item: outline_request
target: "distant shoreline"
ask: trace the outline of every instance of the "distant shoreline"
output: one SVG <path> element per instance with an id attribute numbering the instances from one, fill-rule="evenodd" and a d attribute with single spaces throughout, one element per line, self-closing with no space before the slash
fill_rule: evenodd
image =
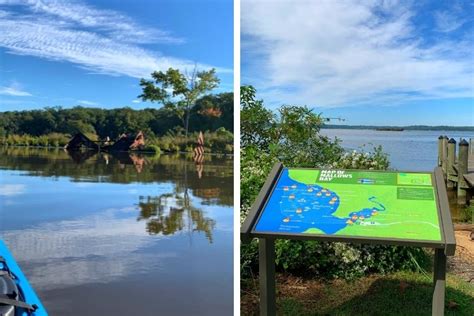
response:
<path id="1" fill-rule="evenodd" d="M 474 126 L 432 126 L 422 125 L 400 126 L 385 126 L 363 125 L 332 125 L 324 124 L 321 129 L 347 129 L 370 130 L 398 130 L 402 129 L 406 131 L 408 130 L 419 131 L 470 131 L 474 132 Z"/>

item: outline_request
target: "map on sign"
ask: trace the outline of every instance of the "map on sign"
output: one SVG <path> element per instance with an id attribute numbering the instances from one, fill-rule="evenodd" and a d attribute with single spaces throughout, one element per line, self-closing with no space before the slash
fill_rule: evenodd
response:
<path id="1" fill-rule="evenodd" d="M 408 173 L 364 171 L 300 169 L 284 168 L 255 226 L 255 232 L 282 233 L 299 233 L 404 239 L 437 241 L 441 241 L 441 234 L 432 175 L 428 173 Z"/>

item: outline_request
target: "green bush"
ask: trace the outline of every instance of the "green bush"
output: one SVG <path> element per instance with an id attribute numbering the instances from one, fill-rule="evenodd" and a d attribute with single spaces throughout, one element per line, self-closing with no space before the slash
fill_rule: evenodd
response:
<path id="1" fill-rule="evenodd" d="M 387 169 L 389 165 L 388 157 L 379 146 L 372 152 L 345 152 L 338 142 L 322 136 L 319 132 L 324 119 L 305 107 L 291 106 L 284 106 L 279 109 L 279 116 L 264 108 L 262 100 L 255 100 L 255 90 L 251 87 L 242 87 L 241 94 L 241 145 L 241 222 L 245 219 L 251 206 L 273 165 L 279 161 L 288 166 L 362 169 Z M 277 270 L 303 275 L 315 275 L 327 278 L 340 278 L 351 279 L 370 272 L 384 273 L 402 269 L 417 269 L 426 263 L 427 254 L 420 248 L 414 248 L 387 246 L 354 245 L 342 243 L 329 243 L 312 241 L 278 240 L 275 245 Z M 249 244 L 241 244 L 241 274 L 245 277 L 258 266 L 258 241 L 254 240 Z"/>
<path id="2" fill-rule="evenodd" d="M 37 136 L 32 136 L 27 134 L 21 135 L 10 135 L 0 138 L 0 145 L 23 146 L 30 146 L 53 147 L 62 147 L 68 143 L 70 136 L 65 134 L 55 133 L 45 135 Z"/>
<path id="3" fill-rule="evenodd" d="M 161 148 L 156 145 L 149 145 L 147 146 L 146 146 L 144 150 L 148 152 L 151 152 L 157 154 L 161 154 Z"/>
<path id="4" fill-rule="evenodd" d="M 234 149 L 233 145 L 231 144 L 226 144 L 225 147 L 225 153 L 232 154 Z"/>

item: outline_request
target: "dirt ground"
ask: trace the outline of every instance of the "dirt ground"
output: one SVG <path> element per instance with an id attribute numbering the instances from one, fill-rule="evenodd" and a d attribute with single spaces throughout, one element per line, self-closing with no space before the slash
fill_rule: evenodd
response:
<path id="1" fill-rule="evenodd" d="M 470 231 L 455 231 L 456 241 L 457 244 L 455 256 L 451 258 L 448 258 L 449 271 L 457 275 L 463 279 L 473 284 L 474 284 L 474 242 L 470 238 Z"/>

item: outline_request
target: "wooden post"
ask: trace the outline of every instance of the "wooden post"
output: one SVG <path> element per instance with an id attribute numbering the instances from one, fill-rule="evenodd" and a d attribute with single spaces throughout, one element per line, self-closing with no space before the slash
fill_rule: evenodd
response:
<path id="1" fill-rule="evenodd" d="M 442 167 L 446 180 L 447 172 L 447 153 L 448 137 L 446 136 L 444 136 L 442 142 L 442 163 Z"/>
<path id="2" fill-rule="evenodd" d="M 441 166 L 442 164 L 443 145 L 443 140 L 444 138 L 441 134 L 438 139 L 438 166 Z"/>
<path id="3" fill-rule="evenodd" d="M 459 149 L 457 169 L 458 173 L 457 196 L 457 200 L 458 204 L 462 205 L 466 204 L 467 200 L 467 183 L 464 178 L 464 176 L 468 171 L 468 157 L 469 143 L 464 139 L 462 139 L 459 144 Z"/>
<path id="4" fill-rule="evenodd" d="M 439 316 L 444 315 L 445 303 L 445 298 L 446 276 L 446 265 L 447 259 L 443 249 L 435 249 L 433 281 L 434 283 L 434 289 L 432 303 L 432 316 Z"/>
<path id="5" fill-rule="evenodd" d="M 454 167 L 456 152 L 456 141 L 452 138 L 448 141 L 447 156 L 447 187 L 449 188 L 453 188 L 455 183 L 454 181 L 450 180 L 450 175 L 451 177 L 454 173 Z"/>

